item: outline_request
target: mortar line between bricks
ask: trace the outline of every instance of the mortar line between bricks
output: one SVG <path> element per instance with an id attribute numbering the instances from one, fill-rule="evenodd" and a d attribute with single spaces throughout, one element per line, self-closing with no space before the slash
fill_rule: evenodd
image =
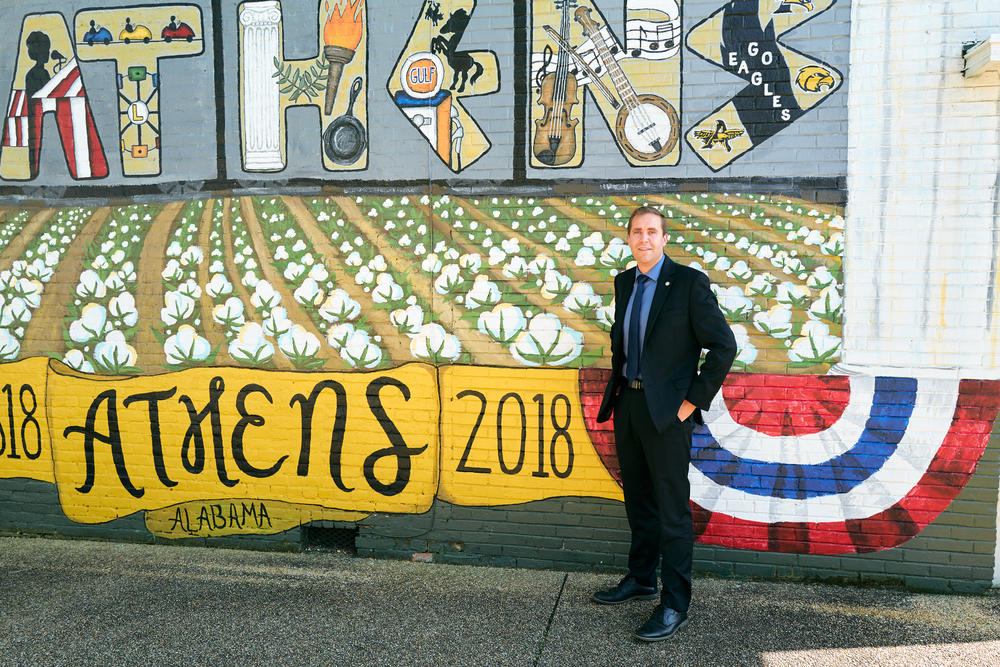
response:
<path id="1" fill-rule="evenodd" d="M 555 602 L 542 637 L 540 641 L 533 666 L 537 667 L 543 651 L 546 641 L 563 593 L 568 577 L 568 573 L 565 573 Z"/>

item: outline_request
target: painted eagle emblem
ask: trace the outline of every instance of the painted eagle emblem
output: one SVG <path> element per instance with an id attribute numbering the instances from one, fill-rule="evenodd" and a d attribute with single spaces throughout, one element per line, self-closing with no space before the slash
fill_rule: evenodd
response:
<path id="1" fill-rule="evenodd" d="M 744 134 L 744 129 L 728 129 L 724 121 L 717 118 L 715 130 L 694 130 L 694 136 L 703 141 L 701 148 L 710 149 L 717 144 L 722 144 L 729 153 L 732 149 L 730 141 Z"/>

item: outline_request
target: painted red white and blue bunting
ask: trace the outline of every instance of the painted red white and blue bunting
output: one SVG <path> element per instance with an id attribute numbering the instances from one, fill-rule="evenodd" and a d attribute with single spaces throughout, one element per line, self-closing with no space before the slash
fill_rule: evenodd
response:
<path id="1" fill-rule="evenodd" d="M 1000 381 L 854 376 L 797 376 L 733 373 L 695 431 L 689 475 L 695 534 L 698 542 L 742 549 L 819 554 L 863 553 L 896 547 L 915 536 L 947 507 L 967 483 L 983 453 L 1000 405 Z M 581 386 L 587 425 L 596 449 L 613 476 L 620 482 L 612 426 L 594 422 L 606 369 L 581 372 Z"/>

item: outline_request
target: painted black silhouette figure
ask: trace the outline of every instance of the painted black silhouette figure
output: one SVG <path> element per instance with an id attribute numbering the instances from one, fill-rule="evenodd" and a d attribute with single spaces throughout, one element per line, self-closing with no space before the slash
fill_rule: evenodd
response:
<path id="1" fill-rule="evenodd" d="M 29 115 L 32 119 L 28 124 L 29 170 L 31 178 L 37 177 L 39 171 L 41 137 L 40 134 L 41 124 L 34 119 L 41 114 L 41 103 L 31 99 L 50 81 L 51 76 L 46 67 L 50 59 L 51 40 L 47 34 L 39 31 L 33 31 L 27 36 L 26 43 L 28 57 L 36 63 L 29 69 L 25 76 L 25 93 L 28 100 Z"/>
<path id="2" fill-rule="evenodd" d="M 28 57 L 36 63 L 25 75 L 25 89 L 27 97 L 30 98 L 48 83 L 51 77 L 45 66 L 50 61 L 50 39 L 47 34 L 39 31 L 33 31 L 27 38 L 26 42 Z"/>
<path id="3" fill-rule="evenodd" d="M 467 84 L 473 86 L 478 78 L 483 74 L 484 68 L 482 64 L 476 61 L 469 51 L 458 51 L 457 48 L 463 36 L 470 19 L 470 15 L 464 8 L 460 8 L 451 14 L 448 20 L 440 31 L 441 35 L 432 39 L 431 44 L 431 52 L 444 54 L 449 65 L 454 72 L 452 82 L 450 87 L 457 92 L 463 92 Z M 475 68 L 475 72 L 470 78 L 469 71 Z M 444 38 L 445 34 L 450 34 L 451 38 Z M 459 85 L 459 76 L 462 80 Z"/>
<path id="4" fill-rule="evenodd" d="M 424 18 L 431 21 L 433 26 L 437 27 L 439 21 L 443 19 L 443 15 L 440 11 L 440 2 L 429 2 L 428 7 L 425 13 Z"/>
<path id="5" fill-rule="evenodd" d="M 170 22 L 167 28 L 169 30 L 174 30 L 174 31 L 178 29 L 178 27 L 176 23 L 176 16 L 172 15 L 170 18 Z"/>
<path id="6" fill-rule="evenodd" d="M 88 30 L 88 34 L 95 35 L 96 35 L 98 31 L 98 27 L 96 25 L 95 20 L 90 20 L 89 25 L 90 23 L 90 29 Z"/>
<path id="7" fill-rule="evenodd" d="M 135 27 L 131 22 L 131 18 L 127 16 L 125 26 L 125 31 L 130 33 L 135 31 Z"/>

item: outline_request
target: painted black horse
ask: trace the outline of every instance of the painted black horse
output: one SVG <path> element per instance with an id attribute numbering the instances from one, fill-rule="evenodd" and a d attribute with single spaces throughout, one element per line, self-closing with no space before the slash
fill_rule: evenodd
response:
<path id="1" fill-rule="evenodd" d="M 444 54 L 449 66 L 453 71 L 453 79 L 451 85 L 451 89 L 459 93 L 465 90 L 466 84 L 474 87 L 476 80 L 485 72 L 482 64 L 476 61 L 469 51 L 458 51 L 457 47 L 463 36 L 470 19 L 470 15 L 464 8 L 460 8 L 451 14 L 448 20 L 440 30 L 441 34 L 431 40 L 431 50 L 435 53 Z M 469 72 L 474 69 L 476 70 L 470 77 Z M 449 39 L 443 36 L 448 34 L 452 35 Z M 458 83 L 461 76 L 461 84 Z"/>

